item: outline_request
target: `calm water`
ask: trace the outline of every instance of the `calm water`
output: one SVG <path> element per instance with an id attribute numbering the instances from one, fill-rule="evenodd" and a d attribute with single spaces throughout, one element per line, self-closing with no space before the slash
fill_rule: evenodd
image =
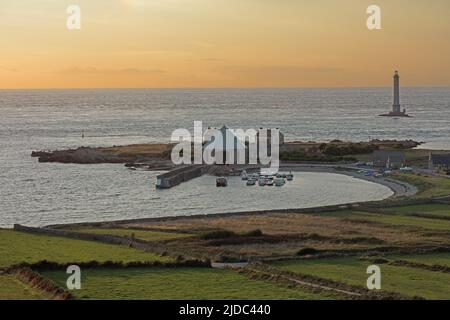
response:
<path id="1" fill-rule="evenodd" d="M 29 156 L 32 150 L 85 146 L 114 145 L 144 142 L 167 142 L 174 128 L 192 128 L 194 120 L 202 120 L 205 126 L 219 126 L 224 124 L 235 128 L 280 127 L 288 140 L 323 140 L 340 139 L 357 141 L 378 138 L 412 139 L 427 142 L 436 149 L 450 149 L 450 88 L 422 89 L 403 89 L 402 103 L 415 118 L 400 119 L 386 118 L 376 116 L 390 109 L 391 101 L 391 89 L 381 89 L 290 89 L 182 90 L 68 90 L 0 91 L 0 226 L 9 226 L 13 223 L 41 224 L 157 216 L 235 211 L 271 208 L 311 206 L 386 197 L 391 192 L 383 187 L 340 176 L 316 176 L 305 174 L 281 192 L 276 191 L 269 201 L 265 190 L 258 189 L 250 190 L 241 186 L 219 191 L 210 188 L 214 178 L 204 177 L 169 191 L 155 191 L 152 185 L 155 173 L 127 171 L 122 165 L 96 165 L 90 166 L 50 164 L 39 164 Z M 349 188 L 333 188 L 345 183 Z M 80 139 L 83 131 L 86 139 Z"/>

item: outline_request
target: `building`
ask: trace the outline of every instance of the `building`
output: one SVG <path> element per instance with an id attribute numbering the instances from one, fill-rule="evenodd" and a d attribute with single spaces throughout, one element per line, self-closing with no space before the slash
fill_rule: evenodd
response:
<path id="1" fill-rule="evenodd" d="M 211 154 L 215 159 L 215 164 L 244 164 L 253 163 L 259 161 L 259 157 L 263 152 L 265 156 L 272 156 L 272 135 L 278 134 L 280 146 L 284 144 L 284 135 L 280 132 L 278 128 L 274 129 L 269 129 L 261 128 L 257 131 L 253 131 L 257 135 L 253 137 L 238 138 L 231 128 L 224 126 L 220 129 L 214 128 L 208 128 L 205 137 L 205 142 L 203 146 L 203 150 L 208 149 L 212 151 Z M 267 150 L 265 153 L 261 147 L 263 142 L 266 142 Z M 262 138 L 262 131 L 265 130 L 265 134 L 267 137 Z M 250 155 L 250 152 L 257 153 Z"/>
<path id="2" fill-rule="evenodd" d="M 438 169 L 450 169 L 450 154 L 431 154 L 430 152 L 429 161 L 429 169 L 435 170 Z"/>
<path id="3" fill-rule="evenodd" d="M 375 150 L 373 154 L 373 167 L 380 169 L 398 169 L 406 166 L 406 159 L 404 153 L 400 151 L 379 150 Z"/>
<path id="4" fill-rule="evenodd" d="M 397 70 L 396 72 L 395 70 L 394 79 L 393 100 L 393 107 L 392 111 L 386 114 L 381 114 L 380 116 L 404 117 L 408 117 L 410 116 L 406 113 L 406 109 L 401 110 L 400 97 L 400 77 Z"/>
<path id="5" fill-rule="evenodd" d="M 202 150 L 209 149 L 212 151 L 211 154 L 215 159 L 215 164 L 237 164 L 240 154 L 244 154 L 244 164 L 247 158 L 247 148 L 245 144 L 232 132 L 232 130 L 225 126 L 220 129 L 214 129 L 208 128 L 210 137 L 210 140 L 205 143 Z"/>

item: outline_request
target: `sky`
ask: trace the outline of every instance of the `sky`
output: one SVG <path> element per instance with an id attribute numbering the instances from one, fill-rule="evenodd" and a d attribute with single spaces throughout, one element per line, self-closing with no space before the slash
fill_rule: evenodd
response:
<path id="1" fill-rule="evenodd" d="M 399 70 L 403 86 L 450 86 L 450 0 L 440 0 L 215 0 L 0 0 L 0 88 L 181 88 L 240 87 L 384 87 L 392 85 L 393 70 Z M 369 30 L 366 25 L 368 5 L 380 5 L 382 30 Z M 66 26 L 68 15 L 66 11 L 69 5 L 78 5 L 81 10 L 81 30 L 68 30 Z"/>

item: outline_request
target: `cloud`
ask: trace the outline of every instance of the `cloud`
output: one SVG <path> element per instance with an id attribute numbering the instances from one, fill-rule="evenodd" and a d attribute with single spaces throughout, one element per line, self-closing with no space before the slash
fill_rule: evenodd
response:
<path id="1" fill-rule="evenodd" d="M 55 73 L 64 74 L 81 75 L 85 74 L 90 75 L 96 74 L 111 75 L 141 75 L 158 74 L 165 73 L 165 71 L 157 69 L 146 69 L 134 68 L 112 69 L 105 69 L 93 67 L 86 67 L 82 68 L 78 67 L 73 67 L 58 71 Z"/>
<path id="2" fill-rule="evenodd" d="M 278 66 L 274 65 L 268 66 L 229 66 L 221 66 L 216 68 L 217 72 L 229 78 L 229 80 L 244 84 L 266 86 L 301 86 L 327 84 L 332 82 L 331 80 L 338 78 L 344 81 L 354 79 L 355 74 L 339 68 L 323 67 L 286 66 Z"/>
<path id="3" fill-rule="evenodd" d="M 175 5 L 180 3 L 184 4 L 189 1 L 187 0 L 119 0 L 119 3 L 128 7 L 137 7 L 135 8 L 144 7 L 151 7 L 166 6 L 170 6 Z"/>
<path id="4" fill-rule="evenodd" d="M 20 71 L 16 68 L 8 67 L 4 67 L 0 66 L 0 69 L 8 72 L 17 72 Z"/>

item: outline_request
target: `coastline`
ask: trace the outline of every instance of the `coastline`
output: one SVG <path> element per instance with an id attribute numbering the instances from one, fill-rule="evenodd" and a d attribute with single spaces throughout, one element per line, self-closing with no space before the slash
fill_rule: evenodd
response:
<path id="1" fill-rule="evenodd" d="M 361 207 L 367 205 L 374 205 L 407 196 L 411 196 L 417 193 L 418 189 L 413 185 L 392 179 L 376 178 L 362 176 L 356 172 L 351 168 L 347 168 L 345 171 L 343 166 L 316 164 L 318 165 L 306 164 L 308 165 L 298 164 L 285 164 L 280 166 L 281 171 L 291 170 L 295 172 L 311 172 L 340 174 L 350 176 L 354 178 L 383 185 L 389 188 L 393 193 L 390 197 L 380 200 L 344 203 L 332 205 L 303 208 L 287 208 L 264 210 L 254 210 L 230 212 L 223 212 L 204 214 L 180 215 L 160 217 L 156 217 L 114 220 L 91 222 L 85 222 L 61 224 L 52 224 L 43 226 L 43 228 L 62 228 L 84 226 L 110 226 L 134 223 L 142 223 L 160 221 L 171 221 L 183 219 L 212 218 L 243 216 L 260 215 L 276 213 L 306 213 L 338 210 Z"/>
<path id="2" fill-rule="evenodd" d="M 393 195 L 383 200 L 402 197 L 407 196 L 411 196 L 415 195 L 418 191 L 417 187 L 410 184 L 393 179 L 385 178 L 378 178 L 363 176 L 357 172 L 358 168 L 354 166 L 331 165 L 317 164 L 285 164 L 280 166 L 284 171 L 289 170 L 297 172 L 317 172 L 341 174 L 353 177 L 354 178 L 383 185 L 387 187 L 393 191 Z"/>

